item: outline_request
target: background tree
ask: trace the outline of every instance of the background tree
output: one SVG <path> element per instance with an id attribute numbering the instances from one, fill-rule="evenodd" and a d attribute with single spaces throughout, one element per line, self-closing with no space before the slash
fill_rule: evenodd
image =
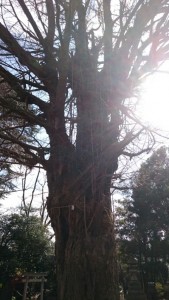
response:
<path id="1" fill-rule="evenodd" d="M 54 248 L 52 243 L 50 239 L 50 234 L 43 224 L 41 222 L 40 218 L 33 216 L 26 217 L 25 215 L 13 214 L 1 216 L 0 225 L 0 281 L 4 287 L 1 291 L 1 293 L 6 293 L 5 287 L 10 277 L 10 280 L 14 279 L 16 276 L 20 276 L 26 272 L 50 272 L 53 265 L 52 257 L 54 256 Z M 2 298 L 6 299 L 4 294 L 0 294 Z M 49 283 L 51 283 L 51 277 L 49 273 Z M 23 289 L 23 283 L 21 288 Z"/>
<path id="2" fill-rule="evenodd" d="M 15 185 L 13 184 L 13 180 L 19 173 L 18 174 L 12 170 L 10 165 L 3 162 L 4 163 L 0 164 L 0 198 L 2 199 L 12 191 L 15 189 Z"/>
<path id="3" fill-rule="evenodd" d="M 156 150 L 147 161 L 141 165 L 141 168 L 137 171 L 132 179 L 132 198 L 124 199 L 125 209 L 121 208 L 121 217 L 119 221 L 121 226 L 119 233 L 119 240 L 121 252 L 121 256 L 123 263 L 129 261 L 132 257 L 137 259 L 146 283 L 149 281 L 165 283 L 168 277 L 167 265 L 169 260 L 168 254 L 169 240 L 168 232 L 169 224 L 169 157 L 168 148 L 163 147 Z"/>
<path id="4" fill-rule="evenodd" d="M 29 141 L 19 139 L 14 130 L 7 128 L 0 132 L 0 137 L 3 141 L 18 146 L 8 149 L 5 154 L 8 159 L 32 167 L 39 164 L 47 171 L 49 193 L 47 201 L 47 208 L 56 237 L 58 299 L 62 300 L 71 299 L 80 300 L 118 299 L 118 291 L 115 247 L 110 194 L 111 180 L 118 167 L 118 157 L 123 154 L 133 157 L 143 151 L 142 146 L 150 149 L 154 140 L 149 132 L 148 139 L 145 135 L 148 131 L 137 119 L 133 113 L 137 99 L 137 89 L 144 77 L 154 71 L 164 61 L 168 58 L 168 0 L 120 1 L 115 3 L 110 0 L 84 1 L 80 0 L 62 1 L 45 0 L 45 1 L 1 0 L 0 47 L 1 64 L 0 75 L 9 85 L 12 91 L 0 97 L 0 105 L 18 120 L 20 120 L 18 131 L 20 137 L 34 125 L 41 129 L 46 140 L 31 132 Z M 137 138 L 141 139 L 141 134 L 144 139 L 137 149 Z M 0 148 L 0 153 L 4 158 L 4 148 Z M 128 147 L 132 141 L 132 147 Z"/>

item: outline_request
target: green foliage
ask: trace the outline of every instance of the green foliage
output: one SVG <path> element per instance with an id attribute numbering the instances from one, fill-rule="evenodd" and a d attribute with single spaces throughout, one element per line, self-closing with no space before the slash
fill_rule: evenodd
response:
<path id="1" fill-rule="evenodd" d="M 0 225 L 0 273 L 1 281 L 5 280 L 8 277 L 14 275 L 21 274 L 25 272 L 35 272 L 48 271 L 50 258 L 53 253 L 53 248 L 51 243 L 49 240 L 49 234 L 46 229 L 38 218 L 34 216 L 27 218 L 24 216 L 16 214 L 4 216 L 1 218 Z"/>
<path id="2" fill-rule="evenodd" d="M 16 188 L 12 181 L 14 178 L 15 177 L 19 175 L 19 174 L 15 172 L 11 169 L 11 165 L 7 163 L 3 162 L 2 163 L 0 158 L 0 198 L 4 198 L 5 196 Z"/>
<path id="3" fill-rule="evenodd" d="M 164 289 L 161 283 L 160 282 L 156 282 L 155 286 L 158 296 L 160 299 L 164 297 Z"/>
<path id="4" fill-rule="evenodd" d="M 153 237 L 156 231 L 156 235 L 160 237 L 161 233 L 162 235 L 161 230 L 167 231 L 169 223 L 168 213 L 169 209 L 169 164 L 168 149 L 162 147 L 155 152 L 141 167 L 139 171 L 135 176 L 134 183 L 132 188 L 133 192 L 133 204 L 134 210 L 133 212 L 137 214 L 137 223 L 139 227 L 142 223 L 142 229 L 149 231 L 150 236 L 151 234 Z"/>
<path id="5" fill-rule="evenodd" d="M 162 283 L 166 282 L 168 274 L 166 265 L 169 261 L 168 246 L 169 248 L 169 234 L 168 230 L 169 226 L 169 158 L 168 149 L 164 147 L 161 147 L 143 164 L 138 172 L 136 172 L 132 180 L 132 197 L 126 199 L 122 201 L 123 207 L 121 206 L 118 212 L 122 211 L 120 219 L 121 225 L 119 232 L 120 248 L 121 259 L 126 262 L 131 257 L 137 258 L 142 272 L 146 277 L 146 281 L 158 281 Z"/>

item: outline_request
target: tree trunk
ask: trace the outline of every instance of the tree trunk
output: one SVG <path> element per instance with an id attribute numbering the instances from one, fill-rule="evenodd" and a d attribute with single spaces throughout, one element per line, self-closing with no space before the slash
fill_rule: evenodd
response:
<path id="1" fill-rule="evenodd" d="M 78 300 L 118 300 L 118 275 L 116 257 L 116 253 L 114 237 L 114 227 L 110 209 L 106 208 L 104 200 L 91 208 L 83 201 L 81 202 L 79 206 L 65 207 L 54 210 L 52 219 L 58 220 L 55 222 L 56 242 L 57 281 L 58 289 L 58 300 L 65 300 L 71 299 Z"/>
<path id="2" fill-rule="evenodd" d="M 88 174 L 79 181 L 78 178 L 71 191 L 67 194 L 68 184 L 74 176 L 69 177 L 67 172 L 67 179 L 64 192 L 60 190 L 60 195 L 57 194 L 51 198 L 50 189 L 50 183 L 49 186 L 48 211 L 51 218 L 53 228 L 56 234 L 56 256 L 58 293 L 57 300 L 119 300 L 118 281 L 118 274 L 116 258 L 116 249 L 114 235 L 114 228 L 110 197 L 103 194 L 99 197 L 103 188 L 100 181 L 98 181 L 98 187 L 92 198 L 92 187 L 88 185 Z M 82 194 L 84 185 L 83 180 L 86 185 L 86 193 Z M 54 175 L 48 174 L 48 178 L 52 179 Z M 58 179 L 56 183 L 52 182 L 57 188 Z M 66 174 L 61 180 L 66 179 Z M 53 192 L 55 190 L 53 186 Z M 89 193 L 91 197 L 89 199 Z"/>
<path id="3" fill-rule="evenodd" d="M 60 299 L 68 300 L 69 299 L 94 300 L 95 299 L 103 300 L 107 300 L 118 299 L 117 280 L 117 270 L 118 269 L 114 270 L 115 266 L 115 252 L 113 251 L 114 245 L 112 236 L 108 236 L 88 237 L 85 238 L 81 237 L 75 237 L 70 239 L 67 245 L 66 250 L 65 260 L 64 271 L 60 269 L 58 274 L 60 275 L 58 279 Z"/>
<path id="4" fill-rule="evenodd" d="M 109 146 L 117 142 L 117 137 L 119 133 L 119 116 L 116 110 L 112 114 L 110 120 L 107 116 L 107 112 L 101 100 L 98 101 L 88 93 L 84 92 L 79 98 L 78 116 L 80 120 L 77 127 L 76 148 L 69 142 L 64 129 L 64 123 L 59 125 L 57 130 L 49 132 L 51 152 L 47 170 L 49 193 L 47 204 L 49 215 L 51 219 L 51 223 L 56 235 L 56 249 L 58 300 L 119 300 L 118 281 L 118 272 L 117 268 L 113 218 L 112 213 L 110 194 L 111 178 L 117 168 L 117 153 L 108 153 Z M 54 119 L 52 129 L 56 122 Z"/>

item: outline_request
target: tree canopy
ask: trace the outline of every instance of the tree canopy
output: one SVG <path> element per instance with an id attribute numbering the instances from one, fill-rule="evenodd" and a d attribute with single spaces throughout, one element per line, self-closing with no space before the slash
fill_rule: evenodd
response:
<path id="1" fill-rule="evenodd" d="M 83 155 L 91 149 L 87 149 L 85 138 L 91 132 L 91 128 L 87 128 L 85 118 L 89 123 L 103 137 L 107 131 L 109 139 L 113 144 L 113 129 L 121 127 L 117 134 L 123 139 L 117 148 L 118 155 L 122 153 L 124 147 L 140 133 L 140 127 L 130 126 L 131 135 L 124 138 L 124 130 L 130 130 L 125 121 L 129 119 L 139 123 L 131 112 L 136 101 L 129 103 L 126 99 L 135 98 L 138 87 L 145 75 L 150 74 L 163 62 L 168 59 L 168 1 L 164 0 L 136 1 L 129 1 L 112 4 L 110 0 L 106 1 L 62 1 L 58 2 L 50 1 L 2 1 L 1 6 L 1 64 L 0 75 L 2 84 L 7 83 L 9 87 L 1 96 L 0 102 L 2 108 L 1 117 L 4 121 L 7 115 L 11 117 L 13 124 L 1 131 L 1 139 L 17 145 L 19 149 L 9 149 L 6 156 L 25 164 L 33 166 L 39 163 L 46 167 L 50 147 L 42 142 L 34 136 L 30 135 L 30 141 L 19 140 L 14 129 L 17 122 L 18 135 L 22 135 L 34 125 L 44 128 L 51 139 L 52 130 L 56 130 L 56 136 L 63 143 L 68 145 L 76 143 L 77 148 L 83 147 Z M 83 105 L 83 98 L 91 99 L 90 93 L 95 94 L 94 99 Z M 93 144 L 99 144 L 97 135 L 94 131 L 91 135 L 96 139 Z M 0 148 L 3 156 L 3 147 Z M 142 125 L 142 131 L 146 130 Z M 112 100 L 116 98 L 116 103 Z"/>

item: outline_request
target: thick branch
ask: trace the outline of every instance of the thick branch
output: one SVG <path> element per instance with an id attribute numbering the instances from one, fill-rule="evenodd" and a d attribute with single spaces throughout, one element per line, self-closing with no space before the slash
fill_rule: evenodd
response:
<path id="1" fill-rule="evenodd" d="M 104 56 L 105 68 L 110 67 L 110 64 L 112 60 L 112 26 L 111 9 L 111 0 L 105 0 L 103 1 L 104 19 L 105 24 L 104 41 Z"/>
<path id="2" fill-rule="evenodd" d="M 8 50 L 12 55 L 16 56 L 21 64 L 27 66 L 31 72 L 33 72 L 37 77 L 43 81 L 46 75 L 43 69 L 34 57 L 28 52 L 23 49 L 13 36 L 8 30 L 1 22 L 0 25 L 0 37 L 4 43 L 8 46 Z"/>
<path id="3" fill-rule="evenodd" d="M 55 31 L 55 12 L 53 2 L 53 0 L 46 0 L 47 13 L 48 17 L 48 34 L 47 32 L 46 40 L 48 48 L 52 48 L 54 39 Z"/>
<path id="4" fill-rule="evenodd" d="M 36 163 L 38 163 L 38 161 L 41 165 L 45 166 L 45 160 L 44 155 L 47 153 L 49 153 L 49 149 L 45 147 L 41 148 L 34 146 L 30 144 L 28 144 L 23 141 L 12 135 L 8 132 L 6 134 L 1 132 L 0 133 L 0 138 L 5 141 L 9 141 L 12 145 L 15 144 L 21 147 L 25 153 L 33 158 Z M 20 155 L 19 152 L 18 154 Z M 1 149 L 0 151 L 1 153 Z"/>
<path id="5" fill-rule="evenodd" d="M 15 112 L 18 115 L 24 117 L 22 118 L 26 120 L 32 125 L 37 125 L 42 126 L 45 128 L 47 128 L 47 124 L 43 118 L 39 116 L 37 116 L 27 109 L 24 108 L 19 105 L 18 104 L 16 100 L 15 102 L 15 97 L 4 97 L 0 96 L 0 103 L 2 106 L 3 107 L 10 109 L 11 112 Z"/>
<path id="6" fill-rule="evenodd" d="M 44 41 L 43 36 L 42 36 L 40 31 L 36 23 L 29 10 L 26 4 L 25 5 L 25 1 L 21 0 L 17 0 L 19 3 L 26 16 L 28 19 L 28 20 L 32 26 L 39 40 L 39 41 L 43 47 Z"/>
<path id="7" fill-rule="evenodd" d="M 44 112 L 47 110 L 48 106 L 48 104 L 41 100 L 41 99 L 26 91 L 21 87 L 20 82 L 22 82 L 22 80 L 17 79 L 16 76 L 12 75 L 11 73 L 1 66 L 0 67 L 0 75 L 9 85 L 17 94 L 20 98 L 16 100 L 19 102 L 20 102 L 24 103 L 27 102 L 27 104 L 33 104 L 37 106 Z M 31 86 L 31 82 L 29 82 L 30 84 Z"/>
<path id="8" fill-rule="evenodd" d="M 25 165 L 30 167 L 31 168 L 35 166 L 38 162 L 38 160 L 37 162 L 38 157 L 33 157 L 29 155 L 27 156 L 24 151 L 22 154 L 21 150 L 18 155 L 18 151 L 13 149 L 7 148 L 2 148 L 1 146 L 0 151 L 1 158 L 3 156 L 13 160 L 22 165 Z"/>

